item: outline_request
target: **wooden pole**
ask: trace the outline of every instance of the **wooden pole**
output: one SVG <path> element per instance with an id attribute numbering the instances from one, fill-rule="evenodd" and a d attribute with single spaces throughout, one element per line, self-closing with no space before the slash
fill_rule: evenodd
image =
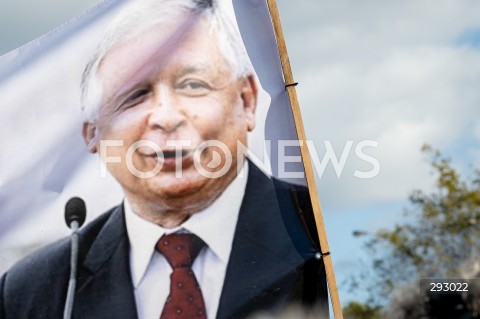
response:
<path id="1" fill-rule="evenodd" d="M 276 0 L 267 0 L 277 42 L 286 88 L 288 92 L 294 120 L 298 136 L 308 187 L 313 209 L 316 226 L 320 243 L 320 247 L 324 262 L 329 292 L 335 319 L 343 319 L 342 311 L 331 258 L 322 212 L 315 181 L 314 173 L 308 148 L 306 141 L 306 136 L 302 119 L 292 72 L 279 15 Z"/>

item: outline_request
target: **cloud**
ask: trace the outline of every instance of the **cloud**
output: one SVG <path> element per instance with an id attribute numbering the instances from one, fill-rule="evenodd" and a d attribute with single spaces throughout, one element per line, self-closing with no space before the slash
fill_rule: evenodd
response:
<path id="1" fill-rule="evenodd" d="M 319 180 L 319 194 L 333 211 L 364 204 L 404 199 L 413 188 L 429 188 L 433 179 L 419 149 L 424 142 L 444 150 L 453 148 L 467 136 L 474 136 L 474 129 L 480 103 L 480 54 L 474 30 L 479 30 L 480 22 L 473 12 L 479 12 L 480 3 L 470 1 L 437 3 L 433 1 L 365 2 L 345 1 L 340 3 L 299 1 L 279 3 L 295 77 L 300 84 L 298 88 L 302 112 L 308 137 L 320 145 L 324 139 L 331 140 L 340 152 L 346 141 L 369 139 L 379 141 L 379 147 L 369 152 L 381 162 L 381 173 L 371 180 L 359 180 L 353 176 L 354 169 L 366 164 L 354 156 L 350 156 L 340 180 L 330 171 Z"/>

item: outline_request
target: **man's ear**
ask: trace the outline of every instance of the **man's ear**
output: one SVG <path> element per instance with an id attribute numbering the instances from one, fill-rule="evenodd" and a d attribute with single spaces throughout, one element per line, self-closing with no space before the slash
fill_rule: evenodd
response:
<path id="1" fill-rule="evenodd" d="M 250 74 L 244 78 L 242 84 L 241 96 L 243 103 L 244 110 L 247 118 L 248 131 L 252 131 L 255 127 L 255 115 L 257 104 L 257 99 L 258 91 L 257 84 L 255 78 L 253 74 Z"/>
<path id="2" fill-rule="evenodd" d="M 82 129 L 82 133 L 83 137 L 88 149 L 91 153 L 96 153 L 98 150 L 98 138 L 97 127 L 95 123 L 89 122 L 84 122 L 83 125 Z"/>

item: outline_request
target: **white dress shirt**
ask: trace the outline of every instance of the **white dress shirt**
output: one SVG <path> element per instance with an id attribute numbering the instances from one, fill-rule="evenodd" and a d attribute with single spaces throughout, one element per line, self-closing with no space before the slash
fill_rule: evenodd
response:
<path id="1" fill-rule="evenodd" d="M 139 319 L 159 319 L 166 299 L 170 290 L 170 276 L 172 269 L 164 257 L 155 250 L 156 243 L 163 235 L 178 232 L 187 232 L 195 234 L 206 243 L 193 263 L 192 268 L 201 288 L 206 308 L 207 317 L 212 319 L 216 317 L 226 272 L 227 266 L 231 251 L 234 234 L 240 208 L 245 191 L 248 173 L 248 164 L 245 160 L 243 171 L 236 177 L 215 202 L 205 209 L 193 215 L 179 227 L 168 229 L 152 223 L 140 217 L 134 213 L 126 198 L 124 203 L 125 207 L 126 226 L 130 244 L 130 266 L 133 283 L 138 315 Z"/>

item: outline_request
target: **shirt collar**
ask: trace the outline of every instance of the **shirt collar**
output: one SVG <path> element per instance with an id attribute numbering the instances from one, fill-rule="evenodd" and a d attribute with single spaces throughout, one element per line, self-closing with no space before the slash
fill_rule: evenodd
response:
<path id="1" fill-rule="evenodd" d="M 144 219 L 134 213 L 127 198 L 124 203 L 126 226 L 130 244 L 130 261 L 132 277 L 134 287 L 138 286 L 146 271 L 155 250 L 155 246 L 157 242 L 163 235 L 173 233 L 180 231 L 186 231 L 195 234 L 204 241 L 209 248 L 222 263 L 227 264 L 230 256 L 233 239 L 240 209 L 246 187 L 248 172 L 248 163 L 246 159 L 242 170 L 218 198 L 209 206 L 203 210 L 196 213 L 181 225 L 172 229 L 162 227 Z"/>

